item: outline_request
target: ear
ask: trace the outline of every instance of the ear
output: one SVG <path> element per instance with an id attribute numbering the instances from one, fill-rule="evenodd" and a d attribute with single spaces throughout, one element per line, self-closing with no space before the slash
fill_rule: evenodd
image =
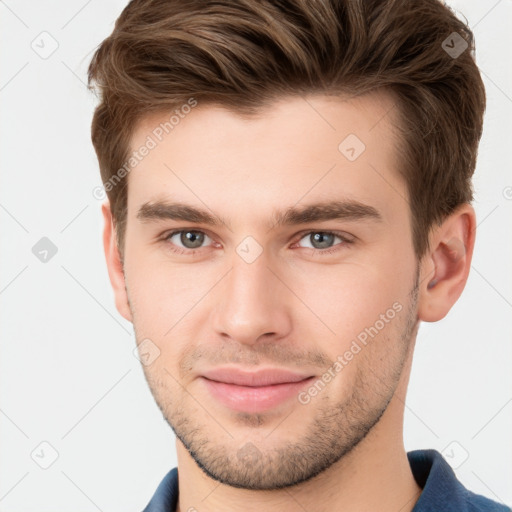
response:
<path id="1" fill-rule="evenodd" d="M 428 322 L 434 322 L 444 318 L 461 294 L 465 286 L 470 270 L 476 232 L 476 216 L 473 208 L 470 204 L 466 203 L 461 206 L 444 221 L 441 226 L 437 227 L 431 232 L 430 241 L 430 248 L 427 254 L 423 257 L 421 265 L 418 311 L 418 317 L 422 320 Z"/>
<path id="2" fill-rule="evenodd" d="M 124 272 L 119 250 L 117 244 L 115 231 L 110 206 L 107 199 L 102 205 L 102 210 L 104 221 L 103 241 L 108 273 L 112 288 L 114 292 L 116 308 L 125 319 L 132 322 L 132 317 L 128 301 Z"/>

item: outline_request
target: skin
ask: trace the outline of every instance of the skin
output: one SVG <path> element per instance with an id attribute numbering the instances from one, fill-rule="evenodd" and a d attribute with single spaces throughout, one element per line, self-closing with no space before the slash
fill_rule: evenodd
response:
<path id="1" fill-rule="evenodd" d="M 267 510 L 411 511 L 421 492 L 411 473 L 403 443 L 403 412 L 418 324 L 443 319 L 463 291 L 470 269 L 476 226 L 474 209 L 466 203 L 431 232 L 429 252 L 418 263 L 413 250 L 407 188 L 396 171 L 399 159 L 392 99 L 381 92 L 349 100 L 316 95 L 305 98 L 284 98 L 250 120 L 214 105 L 197 105 L 128 175 L 128 213 L 123 269 L 108 203 L 103 203 L 105 255 L 119 313 L 133 323 L 137 342 L 149 338 L 161 353 L 144 371 L 155 400 L 176 434 L 179 477 L 179 510 Z M 262 413 L 237 413 L 213 398 L 200 377 L 203 371 L 227 364 L 246 370 L 275 367 L 305 372 L 320 378 L 350 347 L 353 340 L 397 303 L 402 307 L 317 395 L 305 404 L 294 398 Z M 356 199 L 379 210 L 384 220 L 331 220 L 300 225 L 271 227 L 273 210 L 339 198 Z M 141 204 L 165 198 L 207 209 L 230 221 L 230 227 L 172 220 L 144 221 L 136 217 Z M 207 235 L 195 254 L 175 254 L 170 247 L 191 251 L 179 234 L 164 240 L 171 230 L 197 230 Z M 140 147 L 155 127 L 169 116 L 153 116 L 145 119 L 134 129 L 132 149 Z M 367 146 L 357 159 L 349 162 L 337 147 L 352 132 Z M 263 252 L 250 264 L 235 249 L 249 235 L 256 240 Z M 329 230 L 348 235 L 354 242 L 348 245 L 335 236 L 316 246 L 313 234 Z M 325 247 L 339 249 L 331 254 L 319 254 Z"/>

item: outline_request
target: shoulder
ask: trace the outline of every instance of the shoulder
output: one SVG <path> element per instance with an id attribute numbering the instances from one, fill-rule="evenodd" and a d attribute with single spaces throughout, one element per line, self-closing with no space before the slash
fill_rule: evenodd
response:
<path id="1" fill-rule="evenodd" d="M 467 504 L 467 508 L 468 512 L 512 512 L 512 508 L 483 496 L 474 493 L 466 489 L 467 494 L 465 498 Z"/>
<path id="2" fill-rule="evenodd" d="M 151 499 L 142 512 L 175 512 L 178 496 L 178 468 L 173 468 L 168 472 L 160 483 Z"/>
<path id="3" fill-rule="evenodd" d="M 415 480 L 423 490 L 412 512 L 432 512 L 442 510 L 448 510 L 452 512 L 512 512 L 510 507 L 466 489 L 456 476 L 452 468 L 439 452 L 435 450 L 414 450 L 407 454 Z"/>

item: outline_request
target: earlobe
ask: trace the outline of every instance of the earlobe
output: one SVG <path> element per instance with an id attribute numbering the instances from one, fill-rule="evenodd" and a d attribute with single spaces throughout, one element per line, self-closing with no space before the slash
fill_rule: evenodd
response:
<path id="1" fill-rule="evenodd" d="M 125 279 L 121 257 L 117 244 L 115 231 L 111 212 L 109 202 L 105 201 L 102 205 L 102 212 L 104 219 L 103 241 L 108 273 L 111 284 L 114 294 L 116 307 L 120 314 L 127 320 L 132 322 L 132 317 L 127 295 Z"/>
<path id="2" fill-rule="evenodd" d="M 460 296 L 466 284 L 470 269 L 475 239 L 476 219 L 473 207 L 469 204 L 464 204 L 448 217 L 439 228 L 435 229 L 431 236 L 431 248 L 429 252 L 423 259 L 419 294 L 418 315 L 421 320 L 429 322 L 438 321 L 445 317 Z"/>

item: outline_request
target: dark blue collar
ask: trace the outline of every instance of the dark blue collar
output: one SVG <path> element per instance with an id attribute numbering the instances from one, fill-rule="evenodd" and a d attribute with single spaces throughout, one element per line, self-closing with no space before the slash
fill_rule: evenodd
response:
<path id="1" fill-rule="evenodd" d="M 457 512 L 512 512 L 510 508 L 468 490 L 458 481 L 452 469 L 439 452 L 435 450 L 416 450 L 407 453 L 412 472 L 417 483 L 423 490 L 412 512 L 438 512 L 442 511 Z M 178 468 L 173 468 L 164 478 L 158 487 L 154 495 L 143 512 L 175 512 L 178 498 Z"/>
<path id="2" fill-rule="evenodd" d="M 437 512 L 441 511 L 460 512 L 478 512 L 482 511 L 493 512 L 511 512 L 510 508 L 468 490 L 458 481 L 452 468 L 438 451 L 429 449 L 412 451 L 407 454 L 412 473 L 417 483 L 423 490 L 412 512 Z"/>

